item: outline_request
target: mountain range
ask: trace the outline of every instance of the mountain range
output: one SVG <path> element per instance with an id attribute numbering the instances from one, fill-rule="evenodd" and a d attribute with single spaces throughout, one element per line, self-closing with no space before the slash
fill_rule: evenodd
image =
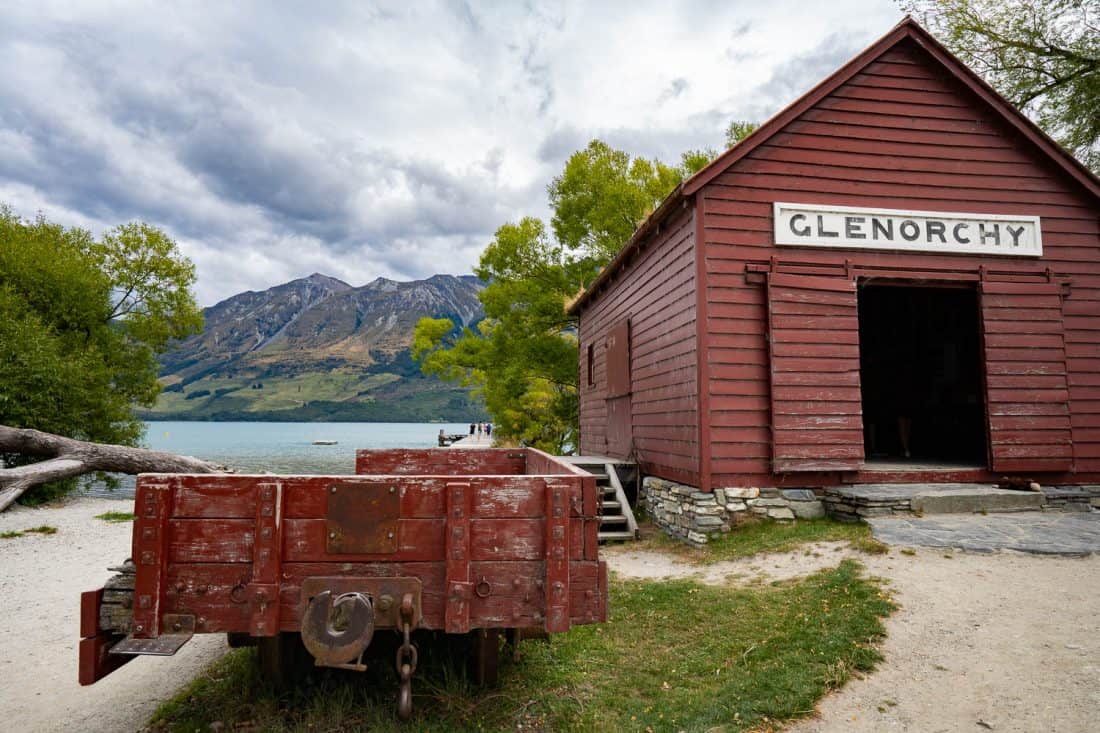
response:
<path id="1" fill-rule="evenodd" d="M 163 391 L 154 407 L 143 414 L 146 419 L 353 421 L 465 421 L 485 419 L 484 406 L 466 390 L 423 375 L 409 356 L 416 322 L 422 317 L 449 318 L 459 327 L 476 324 L 484 315 L 477 295 L 485 285 L 474 276 L 436 275 L 424 280 L 401 282 L 380 278 L 358 288 L 335 278 L 316 273 L 260 292 L 242 292 L 204 310 L 205 330 L 179 343 L 160 359 Z"/>

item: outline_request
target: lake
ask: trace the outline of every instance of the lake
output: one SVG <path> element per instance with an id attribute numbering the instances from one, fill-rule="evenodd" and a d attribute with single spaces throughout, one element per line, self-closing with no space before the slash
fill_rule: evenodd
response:
<path id="1" fill-rule="evenodd" d="M 439 430 L 443 429 L 447 434 L 468 433 L 470 424 L 412 423 L 216 422 L 166 421 L 147 423 L 145 445 L 149 448 L 197 457 L 224 465 L 239 473 L 260 472 L 313 474 L 354 474 L 354 453 L 359 448 L 436 447 Z M 100 496 L 128 497 L 133 495 L 133 477 L 122 476 L 123 486 L 112 493 L 94 485 L 87 493 Z M 318 441 L 338 441 L 333 445 L 313 445 Z"/>

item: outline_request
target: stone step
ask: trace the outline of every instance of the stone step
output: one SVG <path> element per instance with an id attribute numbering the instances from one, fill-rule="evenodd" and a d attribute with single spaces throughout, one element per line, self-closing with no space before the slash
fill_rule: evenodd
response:
<path id="1" fill-rule="evenodd" d="M 601 508 L 605 510 L 612 509 L 617 511 L 621 509 L 621 503 L 616 500 L 605 500 L 601 502 Z"/>
<path id="2" fill-rule="evenodd" d="M 1044 503 L 1043 493 L 1022 491 L 977 486 L 972 487 L 944 489 L 915 494 L 911 500 L 911 511 L 920 514 L 940 514 L 963 513 L 1031 511 L 1040 511 Z"/>
<path id="3" fill-rule="evenodd" d="M 634 540 L 635 536 L 633 532 L 627 531 L 601 531 L 598 532 L 598 539 L 602 541 L 605 540 Z"/>
<path id="4" fill-rule="evenodd" d="M 601 526 L 607 524 L 626 524 L 627 519 L 624 515 L 618 514 L 620 515 L 603 515 L 599 517 Z"/>

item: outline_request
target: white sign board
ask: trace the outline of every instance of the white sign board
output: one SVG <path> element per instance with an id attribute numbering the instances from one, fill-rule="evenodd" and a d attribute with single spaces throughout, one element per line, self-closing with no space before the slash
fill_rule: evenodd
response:
<path id="1" fill-rule="evenodd" d="M 845 248 L 1038 257 L 1042 255 L 1040 220 L 1038 216 L 1000 215 L 898 210 L 778 203 L 774 203 L 774 232 L 776 245 Z"/>

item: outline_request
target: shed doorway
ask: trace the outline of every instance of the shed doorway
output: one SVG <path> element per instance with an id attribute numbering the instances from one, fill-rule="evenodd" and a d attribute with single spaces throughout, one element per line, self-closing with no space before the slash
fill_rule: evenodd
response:
<path id="1" fill-rule="evenodd" d="M 978 294 L 973 287 L 934 287 L 899 284 L 864 284 L 860 286 L 858 298 L 861 394 L 863 415 L 865 452 L 869 469 L 907 464 L 910 468 L 986 467 L 987 447 Z"/>

